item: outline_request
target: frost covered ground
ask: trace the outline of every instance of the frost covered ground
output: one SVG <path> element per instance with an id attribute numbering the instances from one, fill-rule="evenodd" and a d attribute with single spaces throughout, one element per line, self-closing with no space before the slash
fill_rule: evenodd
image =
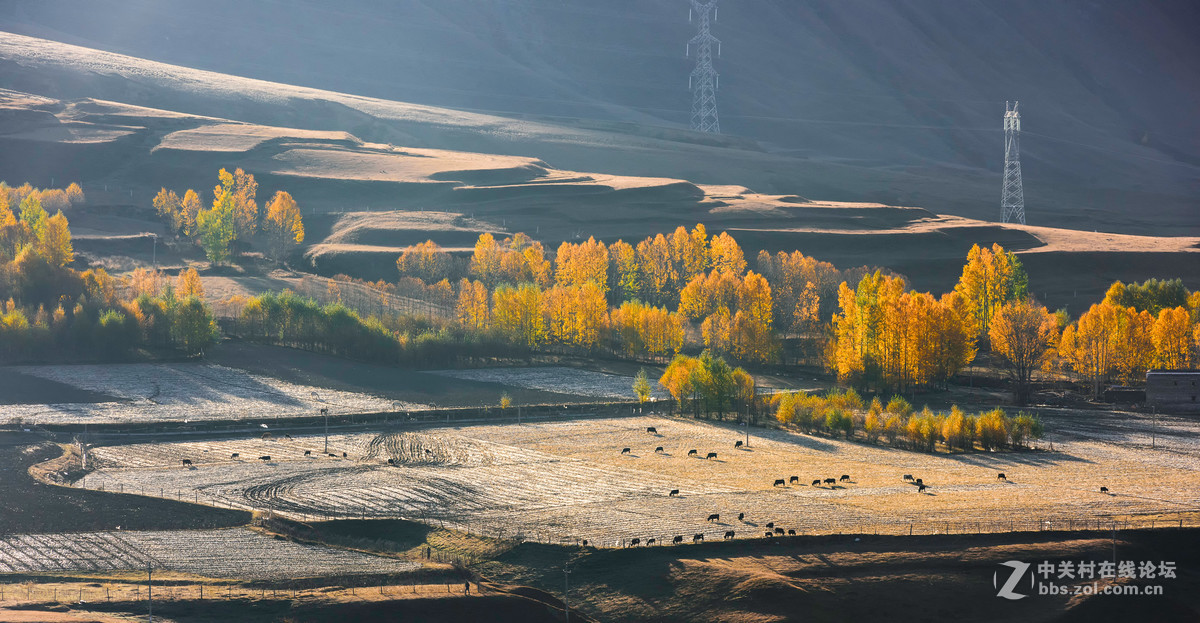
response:
<path id="1" fill-rule="evenodd" d="M 205 576 L 247 579 L 273 579 L 403 572 L 419 568 L 419 564 L 360 553 L 280 540 L 243 528 L 219 530 L 103 532 L 67 534 L 32 534 L 0 536 L 0 573 L 27 572 L 125 570 L 145 569 L 148 562 L 157 570 L 187 572 Z"/>
<path id="2" fill-rule="evenodd" d="M 46 396 L 46 404 L 6 405 L 3 410 L 5 420 L 18 417 L 27 422 L 41 424 L 228 420 L 311 415 L 324 406 L 331 413 L 374 412 L 393 409 L 393 401 L 371 395 L 294 384 L 219 365 L 196 363 L 157 364 L 63 365 L 12 367 L 14 371 L 117 397 L 120 401 L 111 402 L 55 404 L 53 396 Z M 407 410 L 423 409 L 425 405 L 403 403 L 398 407 Z"/>
<path id="3" fill-rule="evenodd" d="M 628 400 L 635 398 L 632 386 L 634 379 L 630 377 L 586 370 L 557 366 L 549 367 L 495 368 L 433 371 L 432 374 L 467 380 L 496 383 L 524 388 L 590 397 Z M 668 399 L 669 395 L 659 386 L 654 378 L 649 378 L 653 397 L 662 400 Z"/>

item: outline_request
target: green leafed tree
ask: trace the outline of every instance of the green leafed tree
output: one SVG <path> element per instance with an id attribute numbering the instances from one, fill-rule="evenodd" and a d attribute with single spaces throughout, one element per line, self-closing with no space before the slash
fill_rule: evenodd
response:
<path id="1" fill-rule="evenodd" d="M 210 262 L 214 264 L 222 264 L 229 260 L 231 253 L 231 245 L 236 237 L 234 225 L 234 215 L 235 205 L 233 196 L 228 191 L 221 191 L 215 200 L 211 209 L 199 213 L 197 217 L 197 226 L 199 242 Z"/>
<path id="2" fill-rule="evenodd" d="M 650 398 L 651 392 L 651 386 L 648 380 L 647 374 L 644 368 L 639 370 L 636 376 L 632 387 L 635 394 L 638 399 L 639 403 L 644 403 Z"/>

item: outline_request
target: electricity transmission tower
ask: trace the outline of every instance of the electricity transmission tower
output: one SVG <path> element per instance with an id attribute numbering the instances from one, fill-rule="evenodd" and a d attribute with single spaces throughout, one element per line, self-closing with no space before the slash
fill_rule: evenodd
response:
<path id="1" fill-rule="evenodd" d="M 689 23 L 695 15 L 698 26 L 698 34 L 688 42 L 686 51 L 689 58 L 692 45 L 697 48 L 696 65 L 689 77 L 689 88 L 693 94 L 691 121 L 691 129 L 703 132 L 720 133 L 716 99 L 716 93 L 719 83 L 719 77 L 713 66 L 712 46 L 716 43 L 718 58 L 720 54 L 720 41 L 710 33 L 710 22 L 716 20 L 717 8 L 717 0 L 690 0 Z"/>
<path id="2" fill-rule="evenodd" d="M 1020 116 L 1017 109 L 1018 101 L 1010 103 L 1006 101 L 1006 111 L 1003 123 L 1005 139 L 1005 156 L 1001 208 L 1002 206 L 1002 223 L 1014 222 L 1025 225 L 1024 201 L 1019 151 Z"/>

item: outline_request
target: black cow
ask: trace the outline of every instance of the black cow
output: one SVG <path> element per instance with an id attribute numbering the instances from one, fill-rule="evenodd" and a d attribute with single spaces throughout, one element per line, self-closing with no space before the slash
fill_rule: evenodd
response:
<path id="1" fill-rule="evenodd" d="M 1105 486 L 1101 486 L 1100 488 L 1100 492 L 1103 493 L 1109 493 L 1109 489 Z"/>
<path id="2" fill-rule="evenodd" d="M 189 459 L 182 459 L 182 465 L 185 466 L 190 466 L 194 463 Z"/>
<path id="3" fill-rule="evenodd" d="M 651 426 L 646 428 L 646 432 L 649 433 L 657 434 L 658 432 L 656 428 L 656 427 Z"/>
<path id="4" fill-rule="evenodd" d="M 794 475 L 789 478 L 789 484 L 798 484 L 799 482 L 799 477 Z"/>
<path id="5" fill-rule="evenodd" d="M 718 514 L 711 514 L 707 517 L 707 521 L 711 522 L 714 521 L 719 521 L 720 519 L 720 515 Z"/>
<path id="6" fill-rule="evenodd" d="M 784 535 L 785 531 L 782 527 L 778 527 L 774 529 L 774 532 L 779 535 Z"/>
<path id="7" fill-rule="evenodd" d="M 669 497 L 671 497 L 678 496 L 680 492 L 678 489 L 674 489 L 669 492 Z"/>
<path id="8" fill-rule="evenodd" d="M 765 538 L 770 538 L 774 536 L 774 533 L 770 531 L 766 531 L 764 535 Z"/>
<path id="9" fill-rule="evenodd" d="M 787 534 L 790 536 L 794 536 L 796 535 L 796 531 L 793 529 L 788 529 Z"/>
<path id="10" fill-rule="evenodd" d="M 738 520 L 740 521 L 744 520 L 744 513 L 739 513 L 738 516 Z"/>
<path id="11" fill-rule="evenodd" d="M 999 473 L 997 477 L 998 480 L 1003 480 L 1007 481 L 1006 475 L 1003 473 Z"/>
<path id="12" fill-rule="evenodd" d="M 393 458 L 389 458 L 386 462 L 390 465 L 395 465 L 395 459 Z"/>
<path id="13" fill-rule="evenodd" d="M 735 449 L 743 447 L 743 442 L 739 440 L 735 442 L 734 447 Z"/>
<path id="14" fill-rule="evenodd" d="M 333 458 L 337 458 L 337 455 L 333 453 L 328 453 L 328 457 Z"/>
<path id="15" fill-rule="evenodd" d="M 696 533 L 693 537 L 693 542 L 699 542 L 704 540 L 704 535 L 701 533 Z"/>
<path id="16" fill-rule="evenodd" d="M 687 454 L 687 456 L 696 456 L 699 452 L 695 449 L 691 449 Z"/>
<path id="17" fill-rule="evenodd" d="M 238 453 L 232 453 L 231 456 L 232 460 L 233 459 L 239 458 L 240 454 Z"/>
<path id="18" fill-rule="evenodd" d="M 682 543 L 683 539 L 683 535 L 677 535 L 673 537 L 673 541 L 672 542 L 673 544 L 677 544 Z"/>
<path id="19" fill-rule="evenodd" d="M 637 546 L 641 543 L 640 538 L 635 538 L 631 540 L 630 545 L 633 546 Z"/>
<path id="20" fill-rule="evenodd" d="M 655 448 L 654 452 L 657 453 L 662 453 L 664 452 L 664 448 L 661 446 L 659 446 Z"/>
<path id="21" fill-rule="evenodd" d="M 272 458 L 268 455 L 264 455 L 259 457 L 259 459 L 263 461 L 270 461 L 271 459 Z"/>
<path id="22" fill-rule="evenodd" d="M 345 452 L 342 453 L 342 458 L 347 458 L 348 454 Z M 427 449 L 427 453 L 429 452 Z"/>
<path id="23" fill-rule="evenodd" d="M 902 477 L 904 481 L 913 481 L 914 477 L 910 474 L 906 474 Z"/>
<path id="24" fill-rule="evenodd" d="M 918 485 L 918 493 L 921 493 L 925 491 L 927 487 L 923 484 L 919 484 L 921 485 Z"/>
<path id="25" fill-rule="evenodd" d="M 823 482 L 828 485 L 833 485 L 837 483 L 836 479 L 832 478 L 826 478 Z"/>
<path id="26" fill-rule="evenodd" d="M 735 531 L 731 530 L 725 532 L 724 537 L 725 540 L 733 539 L 735 535 Z"/>
<path id="27" fill-rule="evenodd" d="M 582 542 L 582 546 L 586 548 L 589 544 L 588 540 L 584 539 Z"/>
<path id="28" fill-rule="evenodd" d="M 304 452 L 304 456 L 310 456 L 311 454 L 311 450 L 305 450 Z"/>
<path id="29" fill-rule="evenodd" d="M 770 522 L 766 524 L 765 527 L 769 529 L 773 529 L 775 526 L 774 522 Z"/>
<path id="30" fill-rule="evenodd" d="M 773 484 L 773 486 L 777 486 L 786 485 L 786 483 L 784 479 L 776 479 Z"/>
<path id="31" fill-rule="evenodd" d="M 820 486 L 821 484 L 821 480 L 817 479 L 812 481 L 811 486 Z"/>
<path id="32" fill-rule="evenodd" d="M 924 484 L 923 483 L 923 479 L 921 478 L 916 478 L 915 480 L 915 484 L 920 485 Z"/>
<path id="33" fill-rule="evenodd" d="M 710 452 L 706 455 L 705 459 L 713 459 L 717 458 L 717 453 L 715 452 Z"/>
<path id="34" fill-rule="evenodd" d="M 846 482 L 851 480 L 850 476 L 845 474 L 844 474 L 840 476 L 839 481 L 840 482 Z"/>
<path id="35" fill-rule="evenodd" d="M 621 450 L 622 455 L 631 453 L 631 448 L 626 447 Z"/>
<path id="36" fill-rule="evenodd" d="M 289 435 L 291 434 L 285 434 L 285 439 L 290 440 L 293 438 Z"/>

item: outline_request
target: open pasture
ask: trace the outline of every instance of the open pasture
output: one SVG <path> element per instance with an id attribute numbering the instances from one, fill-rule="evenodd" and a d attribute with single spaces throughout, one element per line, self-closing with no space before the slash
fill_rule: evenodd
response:
<path id="1" fill-rule="evenodd" d="M 746 440 L 743 427 L 657 417 L 615 418 L 512 425 L 448 427 L 411 432 L 368 433 L 330 437 L 331 458 L 318 453 L 324 438 L 313 436 L 268 440 L 249 438 L 201 442 L 136 444 L 95 449 L 98 470 L 81 479 L 79 486 L 158 495 L 240 508 L 267 509 L 295 517 L 398 517 L 436 521 L 489 534 L 618 545 L 635 538 L 669 543 L 675 535 L 719 539 L 732 530 L 735 538 L 763 536 L 770 526 L 803 534 L 847 532 L 907 533 L 911 523 L 919 532 L 1095 526 L 1115 517 L 1150 514 L 1170 520 L 1200 512 L 1200 424 L 1182 418 L 1171 422 L 1165 449 L 1145 446 L 1140 428 L 1105 429 L 1102 438 L 1089 434 L 1092 420 L 1062 416 L 1060 430 L 1052 413 L 1045 417 L 1056 438 L 1055 448 L 1016 452 L 931 455 L 786 432 L 751 428 L 750 445 L 736 448 L 734 442 Z M 928 488 L 922 492 L 905 475 L 921 479 Z"/>
<path id="2" fill-rule="evenodd" d="M 99 532 L 64 534 L 28 534 L 0 536 L 0 573 L 27 573 L 34 572 L 139 570 L 149 563 L 157 570 L 186 572 L 204 576 L 246 579 L 278 579 L 322 576 L 405 572 L 418 568 L 419 564 L 355 552 L 280 540 L 243 528 L 219 530 Z"/>

